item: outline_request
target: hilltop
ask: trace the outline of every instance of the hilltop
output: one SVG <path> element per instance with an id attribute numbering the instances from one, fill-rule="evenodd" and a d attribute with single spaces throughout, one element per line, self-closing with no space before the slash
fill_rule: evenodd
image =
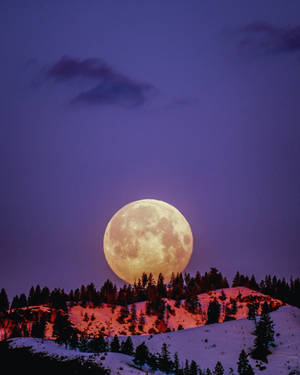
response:
<path id="1" fill-rule="evenodd" d="M 164 310 L 162 315 L 157 314 L 147 308 L 147 301 L 127 305 L 128 310 L 124 318 L 120 318 L 125 307 L 105 304 L 96 307 L 91 304 L 84 306 L 80 305 L 70 306 L 64 311 L 45 305 L 11 309 L 1 323 L 0 334 L 0 340 L 10 337 L 17 325 L 19 336 L 30 335 L 34 322 L 40 321 L 42 316 L 46 316 L 45 338 L 53 340 L 53 326 L 58 310 L 67 315 L 69 320 L 77 331 L 86 337 L 94 336 L 100 334 L 104 336 L 117 336 L 155 334 L 202 326 L 207 322 L 209 303 L 215 300 L 220 304 L 220 311 L 219 322 L 230 320 L 246 318 L 248 314 L 248 304 L 257 304 L 257 313 L 260 314 L 262 305 L 267 302 L 271 311 L 283 305 L 282 301 L 245 287 L 234 287 L 221 289 L 197 295 L 198 305 L 192 312 L 185 300 L 177 301 L 163 297 Z"/>

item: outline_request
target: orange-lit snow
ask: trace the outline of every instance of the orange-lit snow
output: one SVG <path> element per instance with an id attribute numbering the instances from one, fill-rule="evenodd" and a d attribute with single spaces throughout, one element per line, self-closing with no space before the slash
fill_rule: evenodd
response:
<path id="1" fill-rule="evenodd" d="M 281 301 L 244 287 L 237 287 L 233 288 L 222 289 L 198 295 L 199 302 L 201 303 L 201 312 L 197 314 L 193 314 L 187 311 L 183 300 L 180 307 L 175 307 L 175 301 L 167 299 L 164 300 L 170 307 L 174 311 L 174 315 L 168 313 L 166 308 L 165 315 L 164 324 L 156 327 L 157 315 L 150 316 L 146 315 L 146 302 L 136 303 L 137 320 L 142 312 L 145 318 L 145 324 L 143 330 L 139 330 L 137 321 L 136 327 L 135 334 L 145 335 L 151 333 L 161 333 L 167 330 L 174 331 L 178 330 L 178 326 L 181 325 L 183 329 L 192 328 L 204 325 L 207 319 L 207 309 L 210 302 L 216 297 L 221 306 L 220 322 L 224 321 L 225 309 L 226 305 L 230 304 L 230 298 L 236 300 L 237 304 L 237 313 L 233 316 L 237 319 L 246 318 L 248 311 L 247 305 L 249 302 L 249 297 L 255 297 L 260 306 L 266 301 L 277 307 L 284 305 Z M 130 328 L 130 323 L 126 318 L 124 324 L 119 323 L 117 320 L 120 314 L 121 307 L 117 306 L 113 311 L 111 307 L 104 304 L 100 307 L 93 307 L 91 306 L 83 307 L 79 305 L 74 306 L 69 309 L 69 317 L 74 326 L 81 332 L 86 334 L 87 336 L 101 334 L 105 336 L 121 335 L 131 335 Z M 37 313 L 48 312 L 51 316 L 50 323 L 47 323 L 45 338 L 52 339 L 52 327 L 57 311 L 46 306 L 34 306 L 25 308 Z M 0 330 L 0 340 L 10 336 L 11 327 L 4 322 Z M 225 300 L 220 299 L 222 291 L 223 290 L 226 296 Z M 32 322 L 28 322 L 28 329 L 30 332 Z M 129 312 L 131 309 L 131 305 L 129 305 Z"/>
<path id="2" fill-rule="evenodd" d="M 198 298 L 201 304 L 201 312 L 198 314 L 192 314 L 185 309 L 183 300 L 180 307 L 175 307 L 175 301 L 166 299 L 165 301 L 174 311 L 174 315 L 165 312 L 165 322 L 170 331 L 177 330 L 180 324 L 183 329 L 190 328 L 204 325 L 207 319 L 207 310 L 210 302 L 216 297 L 221 306 L 220 322 L 224 321 L 225 309 L 226 305 L 230 303 L 230 298 L 237 300 L 237 313 L 233 316 L 238 319 L 247 317 L 248 310 L 247 303 L 249 303 L 247 297 L 254 296 L 261 305 L 266 301 L 274 306 L 280 306 L 284 304 L 280 301 L 244 287 L 231 288 L 223 289 L 226 296 L 224 301 L 220 300 L 222 290 L 218 290 L 198 295 Z M 103 334 L 107 336 L 120 335 L 130 335 L 129 323 L 121 324 L 117 321 L 121 309 L 118 305 L 113 312 L 111 308 L 105 305 L 99 308 L 89 307 L 83 307 L 78 305 L 71 308 L 69 312 L 70 319 L 76 328 L 88 335 Z M 136 334 L 159 333 L 166 330 L 166 327 L 156 327 L 155 323 L 157 319 L 157 315 L 149 316 L 146 315 L 146 302 L 136 303 L 137 319 L 143 312 L 146 322 L 143 331 L 139 330 L 136 326 Z M 87 313 L 88 321 L 84 319 Z M 240 294 L 240 299 L 237 298 Z M 131 307 L 129 304 L 129 311 Z"/>

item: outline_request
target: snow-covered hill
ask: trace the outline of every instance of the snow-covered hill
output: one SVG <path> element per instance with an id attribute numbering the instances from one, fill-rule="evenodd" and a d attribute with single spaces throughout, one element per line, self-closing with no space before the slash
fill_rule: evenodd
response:
<path id="1" fill-rule="evenodd" d="M 163 334 L 150 336 L 133 336 L 132 339 L 135 346 L 144 341 L 151 352 L 160 352 L 161 346 L 163 342 L 167 343 L 169 350 L 174 355 L 176 351 L 181 361 L 194 359 L 201 368 L 213 368 L 217 360 L 221 361 L 224 367 L 228 372 L 230 367 L 236 370 L 236 364 L 240 352 L 243 348 L 248 353 L 253 346 L 254 339 L 253 332 L 255 327 L 254 322 L 247 319 L 239 319 L 241 320 L 232 321 Z M 284 306 L 270 314 L 275 326 L 275 341 L 276 347 L 272 349 L 272 354 L 268 357 L 269 361 L 267 368 L 263 373 L 264 375 L 287 374 L 292 370 L 297 368 L 300 372 L 300 309 L 290 306 Z M 252 367 L 256 369 L 254 360 L 250 360 Z"/>
<path id="2" fill-rule="evenodd" d="M 122 336 L 136 334 L 142 335 L 160 333 L 168 331 L 172 331 L 203 326 L 207 320 L 207 310 L 210 302 L 216 298 L 221 305 L 220 322 L 224 321 L 226 309 L 233 307 L 233 301 L 236 301 L 236 311 L 233 315 L 234 319 L 239 319 L 247 317 L 248 309 L 247 304 L 250 302 L 257 302 L 260 306 L 257 313 L 260 313 L 261 307 L 265 301 L 275 309 L 284 304 L 281 301 L 247 288 L 245 287 L 236 287 L 213 291 L 197 295 L 202 309 L 197 313 L 192 313 L 187 310 L 184 305 L 184 301 L 181 301 L 181 305 L 177 307 L 174 300 L 165 299 L 165 303 L 166 307 L 163 321 L 157 322 L 157 315 L 146 315 L 146 302 L 136 303 L 137 322 L 134 333 L 130 329 L 130 315 L 122 324 L 118 320 L 121 308 L 119 305 L 113 309 L 105 304 L 100 307 L 86 306 L 77 305 L 70 307 L 68 312 L 70 321 L 80 332 L 84 333 L 88 336 L 101 334 L 105 336 L 111 336 L 115 335 Z M 24 314 L 24 321 L 27 322 L 27 331 L 31 333 L 32 322 L 35 319 L 40 319 L 41 314 L 48 313 L 48 321 L 46 329 L 46 338 L 52 339 L 52 329 L 57 311 L 46 305 L 19 308 L 18 311 Z M 8 321 L 0 324 L 0 341 L 10 336 L 12 329 L 12 323 Z M 142 313 L 145 319 L 145 324 L 140 329 L 138 321 Z M 32 316 L 31 320 L 27 318 L 29 312 Z M 131 310 L 131 304 L 127 307 Z"/>
<path id="3" fill-rule="evenodd" d="M 171 354 L 174 355 L 177 351 L 180 361 L 194 359 L 202 369 L 209 368 L 213 369 L 217 361 L 221 361 L 225 369 L 225 375 L 231 374 L 230 367 L 237 375 L 237 362 L 239 353 L 243 348 L 248 352 L 253 345 L 254 337 L 252 333 L 254 329 L 254 322 L 242 318 L 238 320 L 161 334 L 131 336 L 135 347 L 144 341 L 152 353 L 160 352 L 162 344 L 166 343 Z M 272 349 L 272 353 L 268 358 L 269 362 L 262 374 L 267 375 L 287 375 L 295 371 L 300 371 L 300 309 L 289 306 L 283 306 L 271 313 L 271 317 L 275 324 L 275 341 L 276 347 Z M 95 355 L 66 349 L 51 341 L 27 338 L 10 339 L 10 346 L 31 346 L 33 351 L 46 353 L 63 357 L 82 356 L 88 358 L 92 358 L 96 361 L 101 361 L 102 354 Z M 112 369 L 112 375 L 117 374 L 124 375 L 128 374 L 139 375 L 142 371 L 132 367 L 132 357 L 116 353 L 108 353 L 102 361 L 104 367 Z M 256 374 L 260 372 L 254 360 L 250 360 Z"/>
<path id="4" fill-rule="evenodd" d="M 81 351 L 68 349 L 63 345 L 59 345 L 51 340 L 46 340 L 31 338 L 15 338 L 9 340 L 9 346 L 12 348 L 18 348 L 25 347 L 30 348 L 31 351 L 35 353 L 42 353 L 48 356 L 52 356 L 56 358 L 69 359 L 81 358 L 87 360 L 92 360 L 96 363 L 101 363 L 103 367 L 111 370 L 111 375 L 119 374 L 120 375 L 140 375 L 144 374 L 144 371 L 137 369 L 132 361 L 133 357 L 119 353 L 110 353 L 112 352 L 98 354 L 79 352 Z"/>
<path id="5" fill-rule="evenodd" d="M 184 300 L 180 306 L 176 308 L 175 301 L 171 300 L 165 299 L 166 306 L 169 306 L 165 313 L 164 324 L 157 325 L 157 315 L 150 316 L 146 315 L 146 302 L 141 302 L 136 304 L 137 318 L 143 313 L 145 318 L 145 324 L 142 330 L 136 327 L 136 333 L 144 335 L 150 333 L 160 333 L 168 330 L 173 331 L 178 330 L 179 325 L 183 329 L 203 326 L 207 320 L 207 311 L 209 303 L 216 298 L 221 306 L 220 322 L 224 321 L 226 306 L 231 307 L 232 302 L 230 301 L 235 300 L 237 304 L 237 311 L 233 318 L 239 319 L 247 317 L 248 309 L 247 305 L 251 300 L 260 303 L 260 309 L 265 300 L 275 308 L 284 305 L 281 301 L 244 287 L 236 287 L 222 290 L 211 291 L 207 293 L 199 294 L 198 299 L 201 305 L 201 310 L 198 314 L 190 313 L 184 306 Z M 118 318 L 120 315 L 120 306 L 116 307 L 114 311 L 109 307 L 105 305 L 99 308 L 85 307 L 78 305 L 71 308 L 69 312 L 70 319 L 76 328 L 88 335 L 92 335 L 101 332 L 105 335 L 109 336 L 118 335 L 132 335 L 129 328 L 130 324 L 125 318 L 125 324 L 118 323 Z M 261 313 L 259 308 L 258 313 Z M 222 298 L 222 291 L 224 292 Z"/>

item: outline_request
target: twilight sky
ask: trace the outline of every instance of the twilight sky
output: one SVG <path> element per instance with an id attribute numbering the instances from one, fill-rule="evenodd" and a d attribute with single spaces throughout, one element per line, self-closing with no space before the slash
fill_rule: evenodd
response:
<path id="1" fill-rule="evenodd" d="M 122 285 L 106 263 L 102 248 L 102 239 L 106 225 L 115 211 L 131 201 L 146 198 L 164 200 L 179 209 L 190 223 L 194 236 L 194 251 L 187 272 L 204 272 L 214 265 L 230 279 L 237 270 L 262 278 L 267 273 L 288 277 L 300 274 L 300 2 L 294 1 L 188 1 L 42 1 L 1 0 L 0 5 L 0 152 L 0 252 L 1 260 L 0 287 L 5 287 L 10 295 L 28 291 L 31 285 L 70 288 L 93 282 L 98 286 L 108 278 Z"/>

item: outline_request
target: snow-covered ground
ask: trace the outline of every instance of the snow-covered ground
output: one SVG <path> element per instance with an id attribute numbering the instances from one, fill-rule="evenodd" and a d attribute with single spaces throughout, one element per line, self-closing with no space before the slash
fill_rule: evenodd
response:
<path id="1" fill-rule="evenodd" d="M 227 373 L 230 367 L 236 372 L 238 356 L 243 348 L 247 352 L 253 347 L 254 339 L 252 333 L 255 327 L 254 322 L 247 319 L 239 319 L 241 320 L 232 321 L 163 334 L 150 336 L 136 336 L 132 337 L 135 346 L 144 341 L 152 352 L 160 351 L 161 346 L 163 342 L 167 343 L 169 349 L 172 354 L 177 352 L 181 361 L 194 359 L 201 368 L 213 368 L 217 360 L 221 361 Z M 300 370 L 300 309 L 290 306 L 284 306 L 270 314 L 275 326 L 275 341 L 276 347 L 271 349 L 272 353 L 269 357 L 269 362 L 266 369 L 262 373 L 266 375 L 283 374 L 288 374 L 291 370 L 296 369 Z M 252 367 L 258 371 L 255 366 L 255 360 L 250 360 Z"/>
<path id="2" fill-rule="evenodd" d="M 221 361 L 225 369 L 225 375 L 230 374 L 230 367 L 237 375 L 237 362 L 240 351 L 244 348 L 248 352 L 253 345 L 254 338 L 252 334 L 255 322 L 242 318 L 238 320 L 161 334 L 131 336 L 135 347 L 144 341 L 152 353 L 160 352 L 163 343 L 167 344 L 170 352 L 173 356 L 177 351 L 179 358 L 182 362 L 186 359 L 195 360 L 202 369 L 209 368 L 213 369 L 217 361 Z M 256 373 L 261 373 L 265 375 L 287 375 L 293 370 L 300 370 L 300 309 L 290 306 L 283 306 L 270 314 L 275 326 L 275 341 L 276 347 L 272 349 L 272 354 L 268 356 L 269 362 L 262 373 L 255 365 L 255 361 L 250 361 Z M 17 338 L 10 341 L 12 346 L 31 346 L 35 352 L 44 352 L 54 355 L 70 357 L 75 356 L 82 356 L 99 361 L 103 354 L 96 355 L 69 350 L 51 341 L 27 338 Z M 111 369 L 111 374 L 125 374 L 138 375 L 144 372 L 132 367 L 132 357 L 116 353 L 108 353 L 106 357 L 102 362 L 104 366 Z"/>
<path id="3" fill-rule="evenodd" d="M 157 315 L 148 316 L 146 313 L 146 302 L 136 303 L 137 320 L 144 313 L 145 323 L 144 328 L 140 330 L 137 323 L 135 334 L 145 335 L 151 333 L 161 333 L 167 330 L 173 331 L 177 331 L 180 325 L 183 329 L 198 327 L 205 325 L 207 318 L 207 311 L 209 303 L 216 297 L 221 306 L 220 322 L 224 321 L 226 306 L 231 307 L 231 299 L 236 300 L 237 304 L 237 311 L 234 317 L 238 319 L 247 317 L 248 309 L 247 305 L 252 297 L 262 306 L 265 300 L 274 307 L 278 307 L 284 305 L 281 301 L 247 288 L 245 287 L 236 287 L 213 291 L 197 295 L 201 306 L 201 311 L 196 314 L 190 313 L 184 306 L 183 300 L 180 307 L 176 307 L 174 300 L 165 299 L 166 306 L 170 307 L 166 310 L 163 324 L 156 326 Z M 105 304 L 99 307 L 88 306 L 84 307 L 77 305 L 69 308 L 69 317 L 75 328 L 84 333 L 88 336 L 101 334 L 107 336 L 112 336 L 116 335 L 121 336 L 131 335 L 130 328 L 130 323 L 127 318 L 123 324 L 118 322 L 121 307 L 117 306 L 114 310 L 109 306 Z M 52 339 L 52 327 L 57 311 L 46 305 L 27 307 L 19 310 L 30 310 L 36 314 L 40 314 L 44 312 L 49 312 L 51 319 L 46 328 L 46 338 Z M 0 325 L 0 341 L 10 336 L 12 328 L 8 321 Z M 31 330 L 32 322 L 28 321 L 27 326 L 29 333 Z M 225 294 L 225 299 L 222 298 L 222 290 Z M 131 310 L 131 304 L 127 307 Z"/>
<path id="4" fill-rule="evenodd" d="M 201 305 L 201 312 L 198 314 L 193 314 L 186 310 L 184 306 L 184 300 L 179 308 L 175 306 L 175 301 L 171 300 L 165 299 L 166 304 L 175 312 L 171 314 L 166 311 L 165 316 L 166 325 L 163 327 L 155 327 L 155 322 L 158 316 L 146 316 L 146 302 L 136 303 L 137 319 L 143 313 L 146 321 L 143 330 L 136 329 L 139 334 L 148 334 L 150 329 L 160 333 L 168 328 L 172 331 L 177 329 L 180 324 L 183 329 L 192 328 L 204 325 L 207 319 L 207 311 L 209 303 L 216 297 L 221 306 L 220 322 L 224 320 L 226 307 L 231 305 L 230 300 L 231 298 L 237 301 L 237 313 L 233 316 L 238 319 L 247 317 L 248 310 L 247 305 L 251 297 L 256 298 L 261 305 L 266 301 L 277 307 L 283 305 L 281 301 L 244 287 L 231 288 L 223 289 L 226 299 L 219 299 L 222 295 L 222 289 L 198 295 L 198 299 Z M 100 332 L 108 336 L 118 335 L 130 335 L 129 323 L 121 324 L 117 320 L 120 314 L 120 306 L 116 307 L 114 311 L 106 305 L 99 307 L 83 307 L 78 305 L 71 308 L 69 312 L 70 319 L 76 328 L 88 334 L 96 334 Z M 129 305 L 129 311 L 132 305 Z"/>
<path id="5" fill-rule="evenodd" d="M 80 352 L 79 350 L 74 350 L 66 348 L 64 345 L 59 345 L 51 340 L 45 340 L 33 338 L 16 338 L 8 340 L 11 348 L 26 347 L 30 348 L 32 352 L 41 353 L 58 358 L 65 359 L 71 359 L 80 358 L 88 360 L 92 360 L 96 363 L 101 363 L 104 368 L 109 368 L 112 375 L 118 374 L 123 375 L 139 375 L 144 374 L 144 371 L 137 369 L 132 361 L 133 357 L 119 353 L 114 353 L 108 352 L 107 354 L 103 353 L 97 354 Z"/>

